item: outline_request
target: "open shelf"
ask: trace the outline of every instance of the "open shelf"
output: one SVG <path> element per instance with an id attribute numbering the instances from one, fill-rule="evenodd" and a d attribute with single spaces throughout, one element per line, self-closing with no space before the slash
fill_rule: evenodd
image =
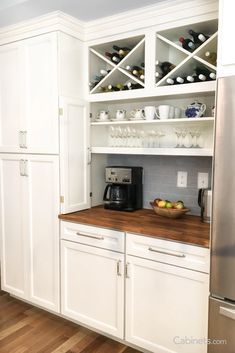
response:
<path id="1" fill-rule="evenodd" d="M 172 119 L 156 120 L 158 119 L 150 120 L 135 120 L 109 121 L 91 122 L 91 126 L 114 125 L 123 125 L 136 124 L 161 125 L 168 125 L 191 124 L 195 124 L 199 125 L 207 123 L 214 123 L 215 120 L 214 117 L 202 117 L 200 118 L 186 118 Z"/>
<path id="2" fill-rule="evenodd" d="M 186 156 L 213 156 L 213 149 L 195 148 L 149 148 L 121 147 L 92 147 L 90 151 L 94 154 L 117 154 L 140 155 L 153 155 Z"/>
<path id="3" fill-rule="evenodd" d="M 162 86 L 158 86 L 151 90 L 147 90 L 146 88 L 134 90 L 123 91 L 117 92 L 112 92 L 95 94 L 91 94 L 87 97 L 89 102 L 98 102 L 119 101 L 133 99 L 149 98 L 154 97 L 167 97 L 184 95 L 185 96 L 192 96 L 193 94 L 215 92 L 216 86 L 216 81 L 205 81 L 207 82 L 191 83 L 179 85 L 174 85 L 169 87 L 169 85 Z"/>

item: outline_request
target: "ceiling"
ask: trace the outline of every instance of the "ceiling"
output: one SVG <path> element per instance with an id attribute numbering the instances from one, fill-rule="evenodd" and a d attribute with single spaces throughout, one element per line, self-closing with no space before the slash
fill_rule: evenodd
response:
<path id="1" fill-rule="evenodd" d="M 116 14 L 130 10 L 137 9 L 158 3 L 159 2 L 168 1 L 170 0 L 0 0 L 0 27 L 10 25 L 45 14 L 50 12 L 59 10 L 71 15 L 82 21 L 89 21 Z"/>

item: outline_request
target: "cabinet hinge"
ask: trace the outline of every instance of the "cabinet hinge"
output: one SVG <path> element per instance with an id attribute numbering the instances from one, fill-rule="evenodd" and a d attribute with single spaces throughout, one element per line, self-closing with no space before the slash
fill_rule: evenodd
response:
<path id="1" fill-rule="evenodd" d="M 90 192 L 90 197 L 92 197 L 92 192 Z"/>
<path id="2" fill-rule="evenodd" d="M 60 203 L 64 203 L 64 196 L 60 196 Z"/>
<path id="3" fill-rule="evenodd" d="M 59 108 L 59 116 L 62 116 L 63 114 L 63 108 Z"/>
<path id="4" fill-rule="evenodd" d="M 93 115 L 92 114 L 92 113 L 89 114 L 90 118 L 91 120 Z"/>

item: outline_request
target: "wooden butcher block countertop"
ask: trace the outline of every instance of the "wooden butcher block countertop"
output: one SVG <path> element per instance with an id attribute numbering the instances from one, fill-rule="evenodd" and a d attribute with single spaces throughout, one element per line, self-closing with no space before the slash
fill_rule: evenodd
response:
<path id="1" fill-rule="evenodd" d="M 194 245 L 205 247 L 209 248 L 209 236 L 210 228 L 209 224 L 203 223 L 201 222 L 200 217 L 194 216 L 186 215 L 179 219 L 170 219 L 156 215 L 153 210 L 147 209 L 143 209 L 132 212 L 128 212 L 108 210 L 104 209 L 103 206 L 98 206 L 90 209 L 63 215 L 58 215 L 61 220 L 73 222 L 100 227 L 110 228 L 115 230 L 129 232 L 146 236 L 162 238 L 168 240 L 172 240 Z"/>

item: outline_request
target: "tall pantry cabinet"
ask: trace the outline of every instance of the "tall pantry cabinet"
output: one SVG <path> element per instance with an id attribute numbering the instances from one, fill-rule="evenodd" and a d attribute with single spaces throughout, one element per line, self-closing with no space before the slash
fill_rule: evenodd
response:
<path id="1" fill-rule="evenodd" d="M 83 98 L 84 82 L 82 70 L 84 57 L 83 44 L 80 40 L 59 31 L 57 31 L 2 45 L 0 49 L 0 195 L 1 247 L 1 287 L 9 293 L 55 312 L 59 312 L 59 227 L 58 214 L 88 208 L 90 203 L 89 186 L 89 143 L 87 107 Z"/>

